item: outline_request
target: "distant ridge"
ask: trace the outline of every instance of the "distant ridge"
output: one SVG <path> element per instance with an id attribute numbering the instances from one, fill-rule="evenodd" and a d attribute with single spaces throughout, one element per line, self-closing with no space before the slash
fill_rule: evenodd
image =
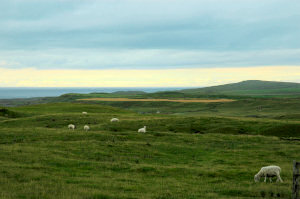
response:
<path id="1" fill-rule="evenodd" d="M 146 94 L 146 92 L 142 91 L 117 91 L 112 93 L 114 94 L 127 95 L 142 94 Z"/>
<path id="2" fill-rule="evenodd" d="M 282 82 L 272 81 L 250 80 L 240 82 L 222 85 L 208 87 L 193 89 L 189 89 L 181 90 L 180 92 L 186 93 L 209 94 L 219 94 L 242 95 L 291 95 L 293 94 L 300 95 L 300 83 Z"/>

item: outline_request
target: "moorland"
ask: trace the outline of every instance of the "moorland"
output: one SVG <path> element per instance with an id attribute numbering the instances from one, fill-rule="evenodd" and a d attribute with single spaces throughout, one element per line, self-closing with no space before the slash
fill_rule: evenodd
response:
<path id="1" fill-rule="evenodd" d="M 152 93 L 134 92 L 97 93 L 83 94 L 70 93 L 58 97 L 0 100 L 0 174 L 0 198 L 120 198 L 154 198 L 158 199 L 203 198 L 290 198 L 292 183 L 292 160 L 300 160 L 300 84 L 293 83 L 257 81 L 252 80 L 237 83 L 204 88 Z M 277 165 L 281 167 L 283 183 L 255 183 L 253 178 L 262 166 Z M 147 125 L 147 133 L 138 133 L 137 129 Z M 66 127 L 71 123 L 76 125 L 76 130 L 71 130 Z M 114 117 L 120 118 L 120 122 L 113 123 L 109 120 Z M 83 125 L 90 125 L 90 132 L 83 131 Z M 98 98 L 107 98 L 108 100 L 90 100 Z M 137 100 L 120 100 L 120 98 L 133 99 Z M 88 112 L 87 116 L 81 113 Z"/>

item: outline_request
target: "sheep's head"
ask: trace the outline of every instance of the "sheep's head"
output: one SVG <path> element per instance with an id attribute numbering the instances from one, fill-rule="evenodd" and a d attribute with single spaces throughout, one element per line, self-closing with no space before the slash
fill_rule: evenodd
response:
<path id="1" fill-rule="evenodd" d="M 260 177 L 257 173 L 254 177 L 254 181 L 257 182 L 259 182 L 260 178 Z"/>

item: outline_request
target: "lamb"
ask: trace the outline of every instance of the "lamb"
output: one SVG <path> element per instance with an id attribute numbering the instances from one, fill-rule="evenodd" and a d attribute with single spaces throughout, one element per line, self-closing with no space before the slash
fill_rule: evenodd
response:
<path id="1" fill-rule="evenodd" d="M 113 118 L 109 121 L 114 122 L 119 122 L 119 119 L 117 118 Z"/>
<path id="2" fill-rule="evenodd" d="M 82 112 L 83 115 L 87 115 L 87 112 Z"/>
<path id="3" fill-rule="evenodd" d="M 73 124 L 70 124 L 69 123 L 68 128 L 73 130 L 77 127 Z"/>
<path id="4" fill-rule="evenodd" d="M 283 182 L 280 176 L 281 168 L 279 166 L 275 166 L 271 165 L 271 166 L 262 167 L 258 173 L 254 176 L 254 180 L 255 182 L 259 182 L 259 181 L 261 177 L 265 177 L 264 182 L 266 182 L 268 177 L 269 177 L 270 182 L 272 182 L 272 177 L 275 177 L 276 176 L 277 178 L 276 182 L 281 181 L 279 182 Z"/>
<path id="5" fill-rule="evenodd" d="M 138 129 L 138 133 L 146 133 L 146 126 L 145 126 L 142 128 Z"/>
<path id="6" fill-rule="evenodd" d="M 85 131 L 89 131 L 90 129 L 91 128 L 87 125 L 85 125 L 84 128 Z"/>

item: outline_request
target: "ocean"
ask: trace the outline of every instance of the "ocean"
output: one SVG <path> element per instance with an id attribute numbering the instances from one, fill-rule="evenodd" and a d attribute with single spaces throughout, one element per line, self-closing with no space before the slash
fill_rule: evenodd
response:
<path id="1" fill-rule="evenodd" d="M 66 88 L 58 87 L 54 88 L 50 87 L 46 88 L 34 87 L 25 87 L 27 88 L 21 87 L 0 87 L 0 99 L 26 98 L 39 97 L 53 97 L 68 93 L 80 93 L 85 94 L 83 93 L 101 92 L 110 93 L 118 91 L 142 91 L 150 93 L 161 91 L 168 91 L 184 89 L 187 87 L 104 87 L 84 88 L 80 88 L 76 87 L 72 88 L 70 87 Z"/>

